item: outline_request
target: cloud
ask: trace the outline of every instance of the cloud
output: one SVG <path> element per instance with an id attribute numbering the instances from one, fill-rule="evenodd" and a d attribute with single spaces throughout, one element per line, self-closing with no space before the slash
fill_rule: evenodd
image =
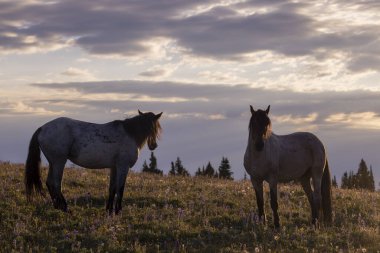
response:
<path id="1" fill-rule="evenodd" d="M 236 75 L 236 73 L 230 72 L 226 72 L 216 71 L 204 70 L 206 71 L 202 71 L 197 75 L 201 78 L 208 81 L 210 83 L 228 83 L 232 84 L 235 83 L 240 83 L 243 81 L 247 82 L 247 80 Z"/>
<path id="2" fill-rule="evenodd" d="M 82 105 L 84 111 L 86 106 L 98 108 L 126 110 L 125 108 L 164 111 L 173 119 L 181 117 L 187 118 L 191 115 L 209 115 L 203 118 L 211 119 L 210 115 L 218 115 L 214 118 L 238 119 L 240 120 L 249 118 L 249 104 L 253 105 L 255 109 L 266 108 L 269 103 L 272 107 L 271 114 L 276 125 L 289 126 L 289 130 L 295 126 L 299 129 L 309 129 L 313 126 L 333 126 L 333 120 L 326 121 L 331 115 L 343 113 L 348 114 L 353 112 L 380 111 L 379 92 L 367 91 L 327 92 L 296 92 L 289 90 L 270 90 L 262 88 L 253 88 L 248 85 L 198 84 L 175 82 L 143 81 L 128 80 L 124 81 L 95 82 L 69 83 L 43 83 L 31 85 L 37 88 L 53 92 L 58 91 L 62 94 L 66 94 L 67 98 L 54 99 L 50 100 L 44 99 L 34 101 L 40 103 L 65 104 L 61 101 L 67 101 L 71 106 L 75 104 Z M 72 108 L 63 106 L 62 109 L 68 111 L 76 110 Z"/>
<path id="3" fill-rule="evenodd" d="M 89 78 L 93 78 L 93 76 L 89 71 L 85 69 L 81 69 L 72 67 L 70 67 L 61 73 L 61 74 L 65 76 L 74 77 L 80 77 Z"/>
<path id="4" fill-rule="evenodd" d="M 52 116 L 61 115 L 66 112 L 63 110 L 57 111 L 49 110 L 41 106 L 32 106 L 27 104 L 27 103 L 19 101 L 20 102 L 4 102 L 0 103 L 0 116 L 17 116 L 15 117 L 22 115 L 37 115 Z"/>
<path id="5" fill-rule="evenodd" d="M 290 114 L 278 116 L 275 116 L 274 119 L 277 122 L 282 123 L 286 123 L 290 122 L 290 123 L 298 125 L 298 124 L 302 124 L 315 122 L 316 118 L 317 120 L 318 114 L 316 113 L 311 113 L 305 117 L 301 116 L 294 116 Z"/>
<path id="6" fill-rule="evenodd" d="M 350 71 L 379 70 L 379 60 L 372 56 L 380 52 L 379 39 L 380 24 L 376 21 L 378 5 L 371 1 L 363 1 L 359 3 L 336 0 L 324 6 L 312 2 L 274 1 L 205 1 L 201 3 L 182 0 L 172 2 L 157 0 L 135 2 L 114 0 L 104 3 L 87 0 L 81 1 L 68 0 L 52 2 L 48 4 L 37 1 L 26 2 L 18 1 L 7 1 L 0 4 L 2 19 L 0 26 L 0 47 L 3 52 L 32 52 L 54 50 L 64 47 L 77 46 L 94 55 L 136 57 L 166 57 L 169 52 L 212 58 L 218 60 L 242 61 L 255 52 L 269 51 L 284 57 L 295 58 L 302 56 L 310 56 L 317 60 L 328 59 L 338 52 L 346 54 L 345 62 Z M 153 70 L 140 73 L 149 77 L 163 75 L 163 70 Z M 347 22 L 349 14 L 353 14 L 355 22 Z M 336 8 L 336 6 L 347 6 L 352 8 Z M 365 13 L 369 18 L 364 21 Z"/>
<path id="7" fill-rule="evenodd" d="M 378 113 L 372 112 L 368 111 L 370 112 L 347 113 L 341 113 L 333 114 L 326 118 L 325 121 L 329 123 L 331 123 L 340 124 L 349 128 L 360 129 L 367 129 L 380 130 L 380 117 Z"/>
<path id="8" fill-rule="evenodd" d="M 167 73 L 167 71 L 163 69 L 153 69 L 151 70 L 144 71 L 138 74 L 141 76 L 146 77 L 161 77 L 166 75 Z"/>
<path id="9" fill-rule="evenodd" d="M 272 116 L 273 120 L 276 124 L 289 124 L 294 125 L 296 126 L 295 130 L 298 131 L 315 131 L 318 127 L 319 126 L 315 123 L 318 117 L 318 113 L 311 113 L 305 116 L 295 116 L 290 114 L 280 115 L 276 116 L 276 115 Z"/>
<path id="10" fill-rule="evenodd" d="M 375 71 L 379 71 L 380 69 L 380 56 L 377 55 L 379 54 L 359 54 L 356 58 L 349 62 L 348 67 L 351 71 L 356 72 Z"/>
<path id="11" fill-rule="evenodd" d="M 170 113 L 168 114 L 164 115 L 170 119 L 187 119 L 191 118 L 209 120 L 221 120 L 226 119 L 226 116 L 221 114 L 214 114 L 196 113 Z"/>
<path id="12" fill-rule="evenodd" d="M 79 58 L 75 61 L 82 63 L 87 63 L 93 61 L 91 59 L 84 57 L 80 58 Z"/>

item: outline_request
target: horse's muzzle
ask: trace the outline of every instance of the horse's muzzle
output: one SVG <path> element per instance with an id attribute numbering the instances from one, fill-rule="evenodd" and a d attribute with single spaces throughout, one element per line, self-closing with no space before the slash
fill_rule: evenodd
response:
<path id="1" fill-rule="evenodd" d="M 154 143 L 150 144 L 148 142 L 148 148 L 152 151 L 156 149 L 158 145 L 156 144 L 158 143 Z"/>

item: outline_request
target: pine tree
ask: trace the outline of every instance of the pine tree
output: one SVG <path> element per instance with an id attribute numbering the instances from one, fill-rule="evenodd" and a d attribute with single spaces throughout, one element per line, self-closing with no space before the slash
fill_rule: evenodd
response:
<path id="1" fill-rule="evenodd" d="M 370 166 L 370 170 L 368 170 L 368 168 L 364 159 L 361 159 L 359 166 L 358 171 L 356 175 L 356 183 L 355 188 L 362 189 L 366 189 L 372 191 L 376 190 L 375 189 L 375 184 L 373 175 L 372 166 Z"/>
<path id="2" fill-rule="evenodd" d="M 149 167 L 146 163 L 146 161 L 144 161 L 143 167 L 142 171 L 145 172 L 153 173 L 162 175 L 163 173 L 163 171 L 158 169 L 157 166 L 157 158 L 155 157 L 153 152 L 151 152 Z"/>
<path id="3" fill-rule="evenodd" d="M 356 188 L 357 184 L 357 178 L 353 171 L 351 171 L 349 172 L 348 181 L 348 189 L 352 189 Z"/>
<path id="4" fill-rule="evenodd" d="M 369 171 L 365 161 L 362 159 L 361 159 L 358 170 L 356 176 L 357 181 L 355 187 L 356 188 L 363 189 L 367 189 L 371 186 L 368 185 L 370 184 L 369 179 Z"/>
<path id="5" fill-rule="evenodd" d="M 243 180 L 247 180 L 247 175 L 244 171 L 244 176 Z"/>
<path id="6" fill-rule="evenodd" d="M 182 162 L 178 156 L 177 159 L 175 163 L 176 174 L 178 175 L 185 176 L 190 176 L 190 175 L 187 170 L 186 170 L 182 164 Z"/>
<path id="7" fill-rule="evenodd" d="M 341 188 L 344 189 L 348 189 L 349 187 L 348 173 L 346 172 L 344 172 L 344 173 L 341 180 Z"/>
<path id="8" fill-rule="evenodd" d="M 370 166 L 370 171 L 369 182 L 370 180 L 369 189 L 371 191 L 375 191 L 375 182 L 373 174 L 372 166 Z"/>
<path id="9" fill-rule="evenodd" d="M 232 180 L 233 180 L 232 174 L 233 174 L 231 170 L 231 165 L 230 167 L 229 161 L 226 157 L 222 157 L 222 160 L 220 165 L 218 169 L 219 171 L 219 178 L 227 179 Z"/>
<path id="10" fill-rule="evenodd" d="M 173 162 L 171 162 L 171 170 L 169 171 L 169 175 L 174 175 L 172 176 L 176 175 L 176 171 L 175 166 Z"/>
<path id="11" fill-rule="evenodd" d="M 197 172 L 196 170 L 195 176 L 202 176 L 203 174 L 203 173 L 200 167 L 198 167 Z"/>
<path id="12" fill-rule="evenodd" d="M 151 171 L 153 171 L 157 169 L 158 169 L 157 166 L 157 159 L 154 154 L 155 153 L 151 152 L 149 167 Z"/>
<path id="13" fill-rule="evenodd" d="M 147 163 L 145 159 L 142 167 L 142 172 L 150 172 L 149 169 L 149 165 L 148 167 Z"/>
<path id="14" fill-rule="evenodd" d="M 208 162 L 208 163 L 205 170 L 204 171 L 204 175 L 210 177 L 214 177 L 215 173 L 215 171 L 210 162 Z"/>
<path id="15" fill-rule="evenodd" d="M 332 182 L 332 186 L 336 188 L 338 188 L 337 179 L 336 181 L 336 176 L 334 175 Z"/>

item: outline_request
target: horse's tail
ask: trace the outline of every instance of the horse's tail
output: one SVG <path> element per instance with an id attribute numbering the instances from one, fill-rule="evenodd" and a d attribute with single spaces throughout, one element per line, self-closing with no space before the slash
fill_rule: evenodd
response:
<path id="1" fill-rule="evenodd" d="M 326 164 L 324 170 L 322 178 L 322 184 L 321 188 L 322 200 L 323 222 L 327 224 L 331 224 L 332 222 L 332 196 L 331 177 L 328 162 L 326 159 Z"/>
<path id="2" fill-rule="evenodd" d="M 30 142 L 29 146 L 29 150 L 26 162 L 24 180 L 27 198 L 30 199 L 34 191 L 39 194 L 44 195 L 42 185 L 40 171 L 40 164 L 41 162 L 39 141 L 38 140 L 38 136 L 42 128 L 38 128 L 33 135 Z"/>

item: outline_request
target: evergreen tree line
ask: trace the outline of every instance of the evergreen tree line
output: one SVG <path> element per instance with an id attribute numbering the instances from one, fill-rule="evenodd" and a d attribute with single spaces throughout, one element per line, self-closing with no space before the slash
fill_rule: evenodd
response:
<path id="1" fill-rule="evenodd" d="M 195 176 L 205 176 L 210 177 L 221 178 L 226 179 L 233 180 L 231 168 L 229 162 L 229 161 L 226 157 L 222 157 L 222 160 L 218 170 L 215 170 L 211 164 L 209 161 L 205 168 L 204 165 L 201 170 L 200 166 L 196 171 Z"/>
<path id="2" fill-rule="evenodd" d="M 375 191 L 375 184 L 372 167 L 371 165 L 369 170 L 365 162 L 362 158 L 358 169 L 356 175 L 353 171 L 345 172 L 342 177 L 341 182 L 341 189 L 364 189 L 372 191 Z M 212 165 L 209 161 L 206 166 L 198 167 L 195 176 L 201 176 L 233 180 L 231 168 L 229 161 L 226 157 L 222 157 L 222 160 L 217 170 Z M 177 157 L 176 161 L 171 163 L 171 168 L 168 175 L 175 176 L 191 176 L 187 169 L 183 165 L 181 159 Z M 163 175 L 163 171 L 157 168 L 157 159 L 152 151 L 151 154 L 148 165 L 146 159 L 144 162 L 142 168 L 142 172 L 153 173 Z M 334 187 L 338 187 L 336 176 L 334 176 L 332 180 L 332 184 Z M 246 179 L 246 173 L 243 178 Z"/>
<path id="3" fill-rule="evenodd" d="M 200 166 L 194 176 L 203 176 L 221 178 L 226 179 L 233 180 L 231 168 L 229 161 L 226 157 L 222 157 L 222 159 L 218 170 L 214 169 L 209 161 L 207 165 L 202 167 L 202 170 Z M 171 168 L 168 175 L 175 176 L 191 176 L 187 169 L 183 165 L 181 159 L 177 157 L 176 161 L 171 163 Z M 163 171 L 157 168 L 157 159 L 152 151 L 149 161 L 149 166 L 145 160 L 142 167 L 142 172 L 152 173 L 157 174 L 163 175 Z"/>
<path id="4" fill-rule="evenodd" d="M 347 170 L 343 175 L 341 181 L 341 188 L 344 189 L 363 189 L 371 191 L 375 191 L 375 184 L 372 167 L 371 165 L 369 170 L 366 163 L 362 158 L 359 164 L 359 167 L 356 174 L 352 171 L 347 172 Z M 337 181 L 335 175 L 332 181 L 332 186 L 338 187 Z"/>
<path id="5" fill-rule="evenodd" d="M 346 189 L 364 189 L 372 191 L 375 191 L 375 184 L 372 167 L 371 165 L 369 170 L 366 163 L 363 159 L 361 159 L 358 170 L 356 174 L 355 175 L 353 171 L 346 172 L 343 174 L 341 184 L 341 188 Z"/>

